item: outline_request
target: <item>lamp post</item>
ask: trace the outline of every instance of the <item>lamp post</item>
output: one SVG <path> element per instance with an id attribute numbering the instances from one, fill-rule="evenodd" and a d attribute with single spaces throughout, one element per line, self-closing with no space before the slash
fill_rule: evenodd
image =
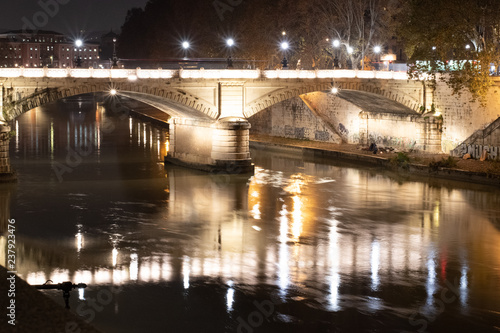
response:
<path id="1" fill-rule="evenodd" d="M 83 43 L 84 42 L 80 39 L 77 39 L 75 42 L 75 46 L 76 46 L 78 51 L 77 52 L 77 58 L 75 64 L 76 62 L 76 67 L 82 67 L 82 60 L 80 56 L 80 48 L 82 47 Z"/>
<path id="2" fill-rule="evenodd" d="M 339 67 L 338 50 L 340 46 L 340 41 L 338 40 L 334 40 L 333 43 L 332 43 L 335 50 L 335 57 L 333 61 L 334 63 L 334 69 Z"/>
<path id="3" fill-rule="evenodd" d="M 283 52 L 284 57 L 281 63 L 282 65 L 282 69 L 288 69 L 288 60 L 286 58 L 286 53 L 289 47 L 289 43 L 285 41 L 284 40 L 281 44 L 281 48 Z"/>
<path id="4" fill-rule="evenodd" d="M 352 69 L 353 65 L 352 67 L 352 59 L 351 57 L 354 52 L 354 49 L 350 46 L 346 46 L 347 51 L 348 55 L 348 66 L 347 64 L 348 69 Z"/>
<path id="5" fill-rule="evenodd" d="M 184 58 L 186 61 L 187 57 L 187 54 L 190 47 L 190 43 L 187 41 L 182 42 L 182 45 L 181 45 L 184 51 Z"/>
<path id="6" fill-rule="evenodd" d="M 117 39 L 115 38 L 117 37 L 113 38 L 113 50 L 112 63 L 112 67 L 113 69 L 117 69 L 118 68 L 118 64 L 117 62 L 118 60 L 116 52 L 116 45 Z"/>
<path id="7" fill-rule="evenodd" d="M 375 46 L 374 48 L 374 52 L 376 55 L 377 64 L 376 69 L 378 70 L 380 69 L 379 65 L 380 61 L 380 57 L 381 47 L 379 46 Z"/>
<path id="8" fill-rule="evenodd" d="M 227 67 L 228 69 L 232 69 L 233 67 L 232 50 L 232 46 L 233 47 L 235 43 L 233 39 L 231 38 L 230 38 L 226 40 L 226 44 L 229 49 L 229 56 L 227 60 Z"/>

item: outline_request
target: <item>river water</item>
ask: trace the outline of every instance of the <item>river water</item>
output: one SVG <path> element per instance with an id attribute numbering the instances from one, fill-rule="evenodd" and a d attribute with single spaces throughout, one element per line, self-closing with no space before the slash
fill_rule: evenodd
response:
<path id="1" fill-rule="evenodd" d="M 211 174 L 165 165 L 162 161 L 169 148 L 167 129 L 131 115 L 114 113 L 96 104 L 92 97 L 84 96 L 30 111 L 12 122 L 11 159 L 19 177 L 17 185 L 0 185 L 2 213 L 16 220 L 18 274 L 31 284 L 69 281 L 88 284 L 88 288 L 73 291 L 70 300 L 71 309 L 103 332 L 393 332 L 408 331 L 451 332 L 498 332 L 500 328 L 500 190 L 493 187 L 399 176 L 376 168 L 352 165 L 330 159 L 311 159 L 290 151 L 251 150 L 255 166 L 255 175 L 233 175 Z M 44 291 L 63 306 L 61 291 Z M 5 223 L 1 228 L 0 244 L 5 249 Z"/>

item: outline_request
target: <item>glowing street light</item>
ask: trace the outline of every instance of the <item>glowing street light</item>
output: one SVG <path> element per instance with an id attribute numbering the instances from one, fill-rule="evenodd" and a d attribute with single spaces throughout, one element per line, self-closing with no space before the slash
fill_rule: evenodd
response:
<path id="1" fill-rule="evenodd" d="M 381 48 L 380 46 L 375 46 L 374 48 L 374 52 L 376 55 L 377 62 L 376 66 L 377 65 L 377 69 L 379 69 L 378 67 L 380 64 L 379 65 L 380 60 L 380 56 Z"/>
<path id="2" fill-rule="evenodd" d="M 117 94 L 117 90 L 115 89 L 111 89 L 110 91 L 110 95 L 115 96 Z"/>
<path id="3" fill-rule="evenodd" d="M 340 41 L 336 39 L 337 40 L 334 40 L 332 44 L 335 49 L 335 57 L 333 61 L 334 63 L 334 69 L 339 67 L 338 50 L 340 46 Z"/>
<path id="4" fill-rule="evenodd" d="M 190 45 L 191 44 L 187 41 L 183 41 L 185 42 L 182 42 L 182 48 L 185 50 L 189 49 Z"/>
<path id="5" fill-rule="evenodd" d="M 288 62 L 286 58 L 286 53 L 289 48 L 289 43 L 285 41 L 284 40 L 281 44 L 281 48 L 283 52 L 284 56 L 282 63 L 283 69 L 288 69 Z"/>
<path id="6" fill-rule="evenodd" d="M 352 47 L 348 46 L 347 45 L 347 50 L 348 54 L 353 54 L 354 50 Z"/>
<path id="7" fill-rule="evenodd" d="M 232 52 L 232 48 L 235 44 L 234 39 L 230 38 L 229 37 L 226 41 L 226 45 L 228 46 L 229 50 L 229 56 L 227 60 L 227 68 L 233 68 Z"/>
<path id="8" fill-rule="evenodd" d="M 80 39 L 77 39 L 75 42 L 75 46 L 76 46 L 78 51 L 77 52 L 76 67 L 82 67 L 82 61 L 80 55 L 80 48 L 82 47 L 83 43 L 84 42 Z"/>

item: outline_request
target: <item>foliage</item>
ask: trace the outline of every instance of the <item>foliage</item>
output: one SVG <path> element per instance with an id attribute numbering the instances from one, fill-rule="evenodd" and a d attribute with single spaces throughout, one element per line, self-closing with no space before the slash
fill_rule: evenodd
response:
<path id="1" fill-rule="evenodd" d="M 392 163 L 404 169 L 408 169 L 410 161 L 410 158 L 406 153 L 402 152 L 398 152 L 396 156 L 394 156 L 391 160 Z"/>
<path id="2" fill-rule="evenodd" d="M 498 49 L 500 18 L 500 1 L 494 0 L 473 0 L 467 1 L 445 0 L 411 0 L 406 2 L 399 21 L 398 36 L 403 40 L 410 65 L 409 73 L 411 77 L 420 79 L 425 78 L 435 83 L 438 78 L 445 82 L 458 94 L 465 88 L 470 91 L 474 99 L 478 98 L 484 103 L 488 90 L 492 83 L 490 75 L 490 64 L 498 65 L 498 61 L 500 54 Z"/>
<path id="3" fill-rule="evenodd" d="M 451 156 L 447 157 L 449 158 L 442 158 L 442 160 L 434 162 L 430 162 L 429 165 L 430 169 L 433 170 L 437 170 L 440 168 L 453 168 L 457 166 L 457 162 L 456 159 Z"/>

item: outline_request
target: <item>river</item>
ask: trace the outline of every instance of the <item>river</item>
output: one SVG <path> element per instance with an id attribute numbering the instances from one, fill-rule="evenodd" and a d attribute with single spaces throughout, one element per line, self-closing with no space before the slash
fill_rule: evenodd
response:
<path id="1" fill-rule="evenodd" d="M 97 104 L 92 96 L 82 96 L 35 109 L 12 121 L 11 160 L 19 179 L 17 184 L 0 184 L 0 204 L 4 215 L 16 220 L 18 274 L 31 284 L 70 282 L 87 284 L 88 288 L 72 291 L 70 299 L 71 310 L 103 332 L 391 332 L 409 331 L 450 332 L 498 332 L 500 328 L 500 190 L 494 187 L 397 175 L 377 168 L 356 165 L 330 159 L 308 159 L 290 151 L 251 150 L 256 172 L 252 175 L 211 174 L 163 164 L 163 158 L 169 148 L 167 128 L 132 115 L 115 113 Z M 61 291 L 43 291 L 63 306 Z M 0 243 L 5 250 L 6 228 L 5 223 L 1 227 Z M 0 259 L 5 260 L 5 251 L 0 249 Z"/>

